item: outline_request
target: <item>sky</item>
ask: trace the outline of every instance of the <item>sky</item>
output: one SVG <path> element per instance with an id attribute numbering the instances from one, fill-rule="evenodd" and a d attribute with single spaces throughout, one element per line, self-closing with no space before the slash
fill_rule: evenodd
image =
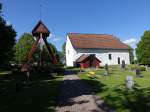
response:
<path id="1" fill-rule="evenodd" d="M 17 32 L 17 39 L 19 39 L 22 34 L 26 32 L 30 33 L 38 21 L 41 19 L 48 28 L 50 30 L 51 34 L 47 41 L 53 43 L 60 51 L 62 45 L 66 40 L 66 33 L 81 33 L 104 34 L 109 34 L 113 35 L 117 37 L 122 41 L 130 45 L 134 48 L 136 47 L 136 43 L 139 41 L 145 30 L 150 30 L 150 0 L 0 0 L 3 5 L 3 17 L 7 20 L 7 24 L 11 24 Z"/>

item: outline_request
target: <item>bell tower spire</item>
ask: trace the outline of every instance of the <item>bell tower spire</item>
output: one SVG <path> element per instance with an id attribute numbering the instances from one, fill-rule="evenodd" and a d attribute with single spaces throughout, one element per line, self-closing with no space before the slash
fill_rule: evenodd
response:
<path id="1" fill-rule="evenodd" d="M 40 2 L 40 17 L 39 17 L 41 21 L 42 19 L 42 4 Z"/>

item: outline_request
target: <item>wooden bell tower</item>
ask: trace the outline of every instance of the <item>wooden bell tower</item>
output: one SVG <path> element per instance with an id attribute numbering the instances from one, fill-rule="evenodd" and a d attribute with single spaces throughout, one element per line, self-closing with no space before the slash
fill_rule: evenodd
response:
<path id="1" fill-rule="evenodd" d="M 36 39 L 32 46 L 32 47 L 27 56 L 26 62 L 22 67 L 21 71 L 27 71 L 31 68 L 28 68 L 31 66 L 29 66 L 31 62 L 33 55 L 35 52 L 37 47 L 40 40 L 40 39 L 44 39 L 43 40 L 48 50 L 50 59 L 53 64 L 56 64 L 57 62 L 57 58 L 56 60 L 55 53 L 54 55 L 47 41 L 47 37 L 49 36 L 50 32 L 46 26 L 45 26 L 41 20 L 40 20 L 37 25 L 36 25 L 32 31 L 32 34 L 35 38 L 36 36 Z"/>

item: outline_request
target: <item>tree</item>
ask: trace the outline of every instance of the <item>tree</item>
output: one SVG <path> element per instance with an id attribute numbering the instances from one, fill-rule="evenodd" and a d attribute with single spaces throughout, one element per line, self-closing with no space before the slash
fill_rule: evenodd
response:
<path id="1" fill-rule="evenodd" d="M 62 65 L 64 62 L 64 56 L 62 52 L 60 51 L 58 51 L 59 61 Z"/>
<path id="2" fill-rule="evenodd" d="M 66 41 L 62 46 L 62 62 L 65 63 L 66 51 L 65 52 L 66 45 Z"/>
<path id="3" fill-rule="evenodd" d="M 65 54 L 65 53 L 66 41 L 62 46 L 62 52 L 64 56 Z"/>
<path id="4" fill-rule="evenodd" d="M 129 51 L 130 63 L 133 64 L 134 63 L 134 59 L 133 50 L 130 45 L 129 47 Z"/>
<path id="5" fill-rule="evenodd" d="M 13 57 L 13 52 L 14 54 L 13 49 L 13 48 L 15 44 L 15 41 L 16 33 L 12 26 L 13 25 L 7 25 L 5 20 L 2 18 L 1 13 L 2 8 L 2 4 L 0 2 L 0 40 L 1 38 L 0 43 L 0 63 L 1 65 L 6 64 L 8 64 L 11 60 Z"/>
<path id="6" fill-rule="evenodd" d="M 42 56 L 44 62 L 48 64 L 51 63 L 50 57 L 48 51 L 47 47 L 44 45 L 43 48 L 43 54 L 42 52 L 43 56 L 42 54 L 43 58 Z M 49 42 L 50 49 L 51 47 L 52 52 L 56 57 L 57 61 L 60 62 L 59 52 L 57 50 L 55 46 L 56 45 L 54 45 L 50 43 Z"/>
<path id="7" fill-rule="evenodd" d="M 16 45 L 15 46 L 15 59 L 16 63 L 21 64 L 23 64 L 26 60 L 28 54 L 33 44 L 34 40 L 33 36 L 32 35 L 28 33 L 24 33 L 19 39 Z M 39 58 L 38 55 L 34 55 L 34 59 Z"/>
<path id="8" fill-rule="evenodd" d="M 137 57 L 138 61 L 138 63 L 146 65 L 150 65 L 150 30 L 146 31 L 145 30 L 143 37 L 142 35 L 141 39 L 137 45 L 136 52 Z"/>

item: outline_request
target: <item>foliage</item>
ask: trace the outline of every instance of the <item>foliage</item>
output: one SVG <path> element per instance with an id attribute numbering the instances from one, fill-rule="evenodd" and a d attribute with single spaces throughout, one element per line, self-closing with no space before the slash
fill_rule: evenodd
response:
<path id="1" fill-rule="evenodd" d="M 137 69 L 137 65 L 130 65 L 131 70 L 136 70 Z"/>
<path id="2" fill-rule="evenodd" d="M 132 61 L 134 62 L 131 64 L 137 64 L 137 60 L 136 59 Z"/>
<path id="3" fill-rule="evenodd" d="M 57 61 L 60 62 L 59 52 L 58 51 L 56 47 L 54 47 L 56 46 L 50 43 L 51 48 L 53 52 L 56 57 Z"/>
<path id="4" fill-rule="evenodd" d="M 0 16 L 0 40 L 1 38 L 0 45 L 0 62 L 1 62 L 0 64 L 8 64 L 9 62 L 13 57 L 13 49 L 15 42 L 16 33 L 12 26 L 11 25 L 7 25 L 5 20 L 3 19 L 1 15 Z M 1 13 L 2 3 L 1 5 L 0 3 L 0 15 Z"/>
<path id="5" fill-rule="evenodd" d="M 62 46 L 62 60 L 64 64 L 65 62 L 66 58 L 65 60 L 66 56 L 66 50 L 65 52 L 66 45 L 66 41 Z"/>
<path id="6" fill-rule="evenodd" d="M 130 63 L 133 64 L 134 64 L 134 60 L 133 49 L 132 50 L 131 46 L 129 46 L 129 51 Z"/>
<path id="7" fill-rule="evenodd" d="M 66 43 L 67 42 L 63 43 L 62 47 L 62 51 L 63 55 L 65 55 L 65 51 Z"/>
<path id="8" fill-rule="evenodd" d="M 25 62 L 28 54 L 31 48 L 34 41 L 34 39 L 32 35 L 28 33 L 24 33 L 19 39 L 15 46 L 15 62 L 21 64 Z"/>
<path id="9" fill-rule="evenodd" d="M 139 71 L 145 71 L 146 69 L 146 67 L 144 66 L 130 65 L 129 68 L 133 71 L 137 69 L 137 68 L 141 70 Z"/>
<path id="10" fill-rule="evenodd" d="M 145 71 L 147 69 L 145 68 L 147 67 L 143 66 L 138 67 L 140 68 L 140 71 Z"/>
<path id="11" fill-rule="evenodd" d="M 64 56 L 62 52 L 58 51 L 57 54 L 58 52 L 59 62 L 62 63 L 64 62 Z"/>
<path id="12" fill-rule="evenodd" d="M 142 35 L 141 39 L 137 45 L 136 51 L 138 62 L 145 65 L 150 65 L 150 30 L 146 31 L 145 30 L 143 37 Z"/>
<path id="13" fill-rule="evenodd" d="M 52 63 L 51 62 L 48 50 L 45 44 L 43 47 L 43 59 L 44 63 L 48 64 Z M 55 55 L 58 62 L 60 61 L 59 53 L 56 48 L 55 45 L 54 45 L 50 43 L 49 44 L 49 45 L 51 49 L 53 54 Z"/>

